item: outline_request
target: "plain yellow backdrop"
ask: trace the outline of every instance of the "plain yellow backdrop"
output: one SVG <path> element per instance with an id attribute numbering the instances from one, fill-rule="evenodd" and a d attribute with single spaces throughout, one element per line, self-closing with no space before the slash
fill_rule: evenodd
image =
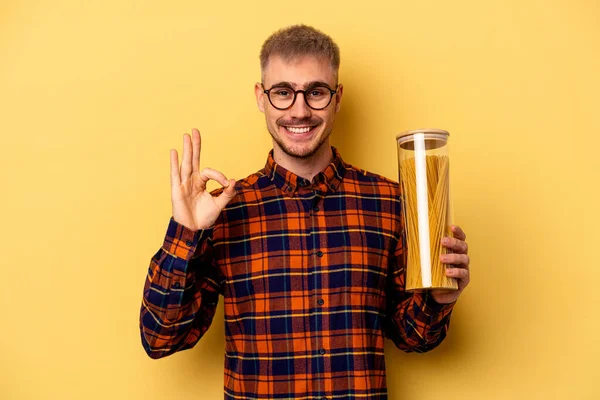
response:
<path id="1" fill-rule="evenodd" d="M 596 0 L 554 1 L 374 1 L 232 2 L 112 0 L 108 1 L 4 0 L 0 5 L 0 164 L 1 184 L 0 399 L 222 399 L 224 335 L 221 305 L 210 330 L 194 349 L 159 360 L 148 359 L 141 345 L 137 320 L 149 260 L 162 243 L 170 215 L 169 148 L 182 149 L 182 134 L 198 126 L 203 136 L 202 164 L 239 179 L 263 167 L 271 143 L 262 115 L 256 108 L 252 85 L 260 78 L 258 53 L 263 40 L 276 29 L 294 23 L 308 23 L 330 34 L 340 45 L 342 57 L 340 80 L 346 90 L 332 138 L 347 162 L 397 180 L 395 134 L 408 129 L 431 127 L 449 129 L 455 221 L 467 232 L 472 262 L 472 282 L 455 309 L 448 337 L 437 350 L 424 354 L 406 354 L 386 343 L 390 399 L 598 399 L 600 372 L 598 256 L 600 141 L 600 5 Z"/>

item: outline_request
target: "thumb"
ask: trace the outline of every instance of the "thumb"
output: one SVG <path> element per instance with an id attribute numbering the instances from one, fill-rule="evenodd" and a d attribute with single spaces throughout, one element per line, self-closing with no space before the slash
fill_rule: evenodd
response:
<path id="1" fill-rule="evenodd" d="M 236 182 L 235 179 L 229 179 L 228 181 L 228 185 L 223 191 L 217 198 L 216 200 L 220 208 L 223 209 L 231 200 L 235 195 L 236 194 L 235 185 Z"/>

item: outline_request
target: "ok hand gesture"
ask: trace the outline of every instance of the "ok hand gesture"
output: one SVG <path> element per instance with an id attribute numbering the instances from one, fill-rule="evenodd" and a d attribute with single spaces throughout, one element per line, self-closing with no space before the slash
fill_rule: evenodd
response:
<path id="1" fill-rule="evenodd" d="M 183 158 L 180 170 L 178 159 L 178 152 L 174 149 L 170 149 L 172 213 L 175 221 L 194 231 L 211 227 L 218 217 L 220 213 L 235 195 L 235 179 L 228 180 L 221 172 L 208 168 L 199 171 L 201 143 L 201 139 L 199 131 L 195 127 L 192 131 L 192 137 L 186 133 L 183 139 Z M 217 181 L 225 188 L 221 195 L 213 197 L 206 189 L 206 184 L 211 179 Z"/>

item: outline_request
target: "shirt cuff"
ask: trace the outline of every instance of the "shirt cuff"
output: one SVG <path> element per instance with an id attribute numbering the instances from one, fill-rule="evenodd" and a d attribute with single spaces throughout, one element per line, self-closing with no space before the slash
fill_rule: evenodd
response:
<path id="1" fill-rule="evenodd" d="M 450 303 L 445 304 L 441 304 L 434 300 L 429 291 L 427 291 L 423 294 L 424 300 L 424 312 L 428 315 L 435 315 L 441 313 L 445 313 L 448 311 L 452 310 L 457 301 Z"/>
<path id="2" fill-rule="evenodd" d="M 164 241 L 162 247 L 164 251 L 176 257 L 189 261 L 193 256 L 196 250 L 208 237 L 212 235 L 212 228 L 198 230 L 194 231 L 178 223 L 171 216 Z"/>

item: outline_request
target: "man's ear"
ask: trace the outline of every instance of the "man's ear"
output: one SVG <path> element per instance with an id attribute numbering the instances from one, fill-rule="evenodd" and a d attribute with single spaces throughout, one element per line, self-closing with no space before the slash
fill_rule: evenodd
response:
<path id="1" fill-rule="evenodd" d="M 264 113 L 265 111 L 265 107 L 264 100 L 265 96 L 263 96 L 264 92 L 263 93 L 263 88 L 261 83 L 257 82 L 255 85 L 255 93 L 257 104 L 259 110 Z"/>
<path id="2" fill-rule="evenodd" d="M 335 109 L 336 113 L 340 111 L 341 105 L 341 101 L 343 93 L 343 86 L 344 85 L 340 84 L 338 85 L 338 89 L 335 96 L 336 96 L 336 104 Z"/>

